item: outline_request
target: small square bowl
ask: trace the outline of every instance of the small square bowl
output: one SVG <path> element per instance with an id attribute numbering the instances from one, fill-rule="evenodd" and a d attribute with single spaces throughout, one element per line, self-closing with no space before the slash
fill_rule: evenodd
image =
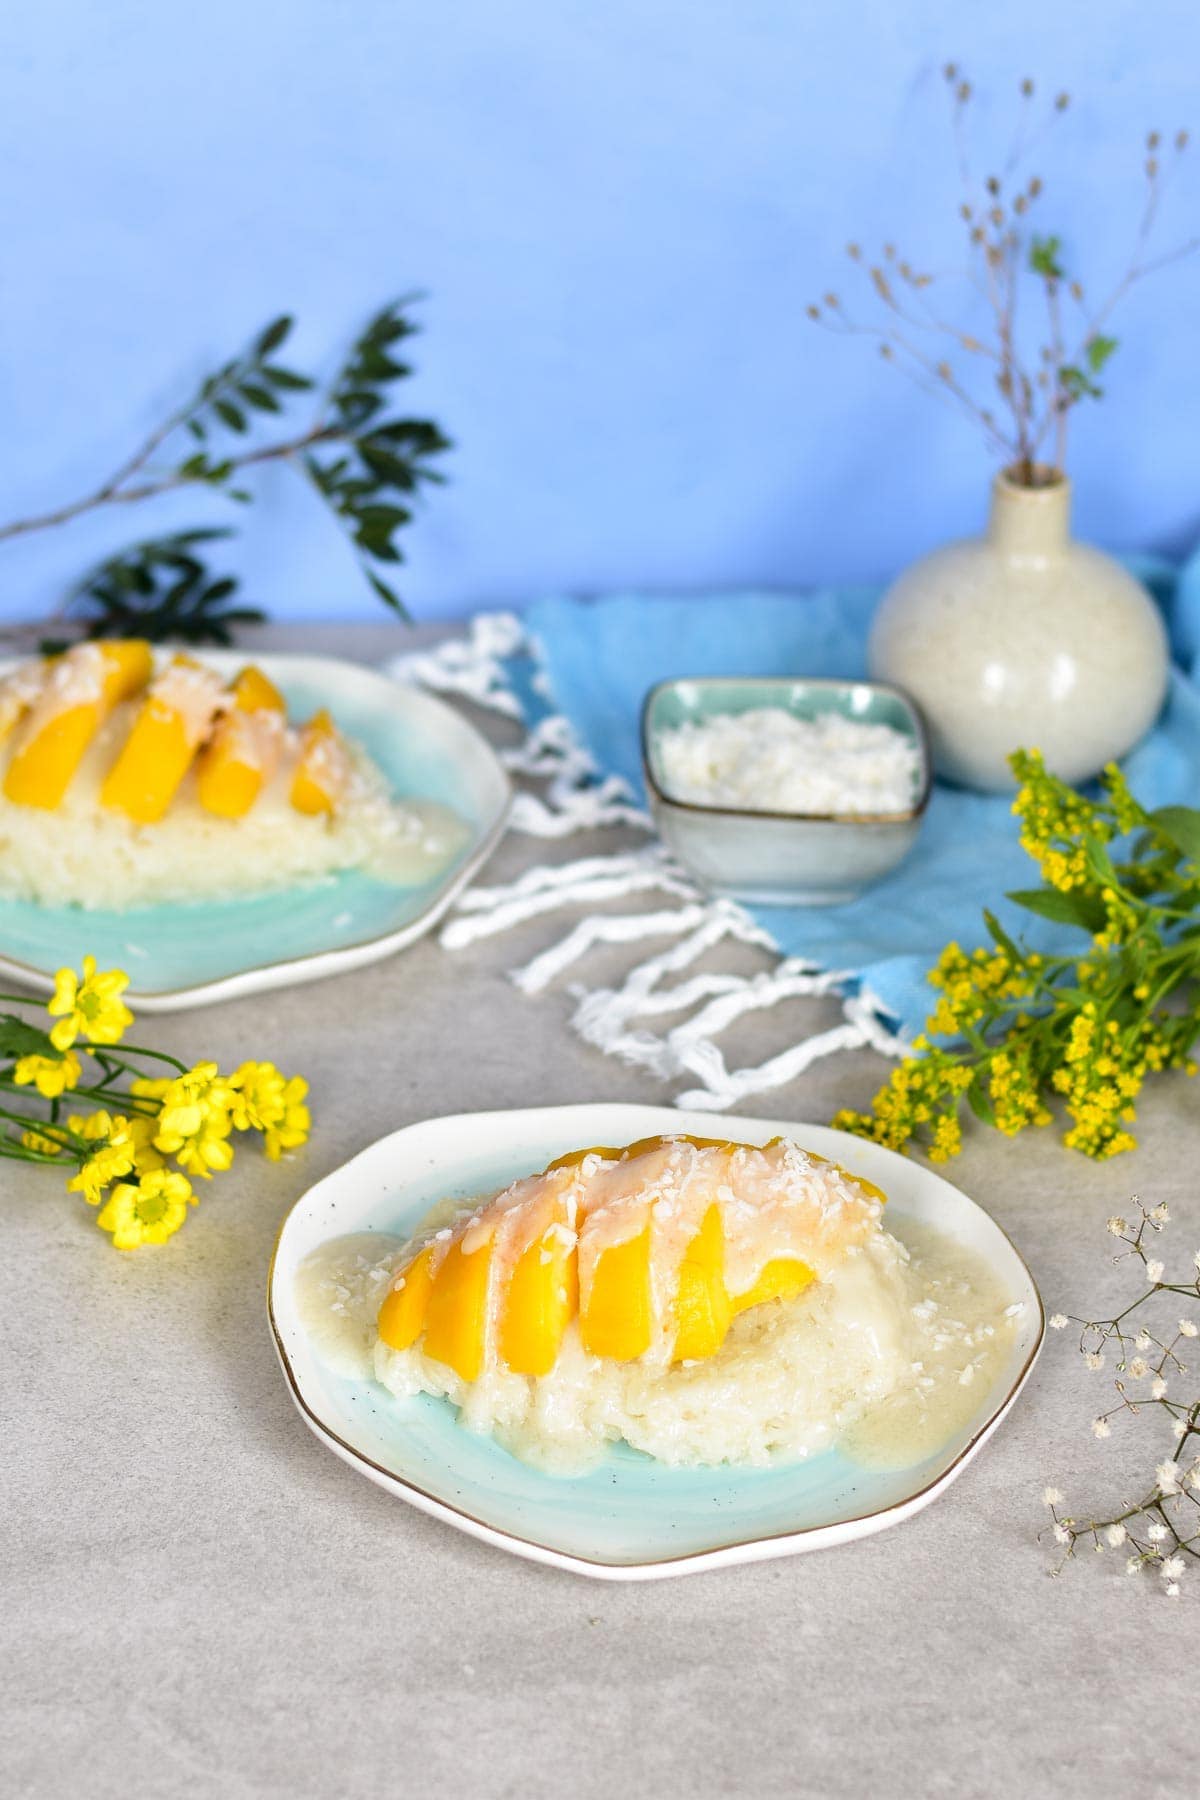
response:
<path id="1" fill-rule="evenodd" d="M 930 795 L 932 775 L 928 741 L 919 710 L 903 693 L 882 683 L 852 680 L 730 677 L 680 678 L 655 685 L 645 697 L 641 725 L 642 757 L 651 809 L 663 841 L 706 889 L 717 895 L 783 907 L 845 903 L 898 866 L 914 845 Z M 913 739 L 919 754 L 917 793 L 911 810 L 881 815 L 774 812 L 696 803 L 672 797 L 664 780 L 659 752 L 660 734 L 686 723 L 702 723 L 718 715 L 737 714 L 764 707 L 780 708 L 806 721 L 834 711 L 859 722 L 891 725 Z"/>

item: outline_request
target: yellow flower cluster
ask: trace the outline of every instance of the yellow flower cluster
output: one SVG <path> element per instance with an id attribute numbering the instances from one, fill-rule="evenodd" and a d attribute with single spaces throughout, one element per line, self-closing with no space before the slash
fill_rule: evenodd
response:
<path id="1" fill-rule="evenodd" d="M 1093 803 L 1046 772 L 1039 752 L 1019 752 L 1011 761 L 1020 785 L 1013 808 L 1021 822 L 1021 843 L 1043 874 L 1043 887 L 1009 897 L 1044 918 L 1091 934 L 1082 954 L 1047 956 L 1016 944 L 990 912 L 984 916 L 993 945 L 967 952 L 957 943 L 948 944 L 928 978 L 938 997 L 926 1031 L 951 1047 L 935 1047 L 923 1036 L 876 1096 L 869 1114 L 840 1113 L 834 1123 L 897 1149 L 919 1138 L 935 1161 L 957 1152 L 961 1139 L 958 1117 L 963 1097 L 978 1116 L 1007 1135 L 1052 1123 L 1052 1104 L 1059 1101 L 1069 1121 L 1064 1144 L 1097 1159 L 1134 1149 L 1135 1106 L 1148 1073 L 1174 1067 L 1195 1074 L 1192 1050 L 1200 1035 L 1200 909 L 1196 876 L 1200 861 L 1200 811 L 1176 806 L 1148 814 L 1114 766 L 1105 771 L 1102 797 Z M 1118 861 L 1119 840 L 1132 840 Z"/>
<path id="2" fill-rule="evenodd" d="M 139 1074 L 128 1053 L 114 1051 L 134 1017 L 121 998 L 129 979 L 121 970 L 99 972 L 89 956 L 80 976 L 70 969 L 59 970 L 47 1012 L 56 1022 L 35 1049 L 0 1074 L 0 1085 L 34 1088 L 51 1105 L 47 1122 L 9 1133 L 7 1153 L 76 1164 L 66 1186 L 97 1209 L 97 1223 L 122 1251 L 163 1242 L 177 1231 L 198 1197 L 192 1183 L 228 1169 L 233 1161 L 232 1133 L 260 1133 L 266 1154 L 272 1161 L 305 1143 L 311 1124 L 305 1081 L 284 1075 L 271 1062 L 247 1061 L 227 1077 L 209 1060 L 160 1079 Z M 86 1085 L 80 1053 L 94 1046 L 104 1046 L 103 1072 L 94 1088 Z M 68 1091 L 79 1100 L 105 1101 L 96 1110 L 60 1118 L 59 1106 Z M 127 1113 L 108 1110 L 119 1074 L 129 1074 Z"/>

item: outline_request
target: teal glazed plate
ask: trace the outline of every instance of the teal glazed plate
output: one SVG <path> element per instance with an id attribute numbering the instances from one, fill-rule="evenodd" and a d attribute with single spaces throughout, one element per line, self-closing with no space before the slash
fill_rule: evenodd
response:
<path id="1" fill-rule="evenodd" d="M 428 930 L 492 852 L 503 832 L 512 796 L 508 779 L 489 743 L 466 720 L 441 701 L 362 666 L 323 657 L 267 653 L 253 658 L 283 692 L 293 720 L 327 706 L 340 728 L 360 741 L 385 773 L 397 798 L 409 796 L 446 804 L 467 820 L 471 835 L 456 859 L 435 878 L 417 886 L 397 887 L 352 870 L 309 885 L 236 900 L 165 904 L 114 912 L 0 899 L 0 971 L 40 990 L 51 990 L 56 969 L 92 954 L 101 968 L 118 966 L 131 974 L 128 1000 L 137 1012 L 167 1012 L 317 979 L 386 958 Z M 193 654 L 228 677 L 245 665 L 246 655 L 213 651 Z"/>
<path id="2" fill-rule="evenodd" d="M 1015 1401 L 1041 1347 L 1045 1319 L 1036 1286 L 1021 1257 L 991 1217 L 950 1183 L 895 1153 L 827 1128 L 742 1118 L 726 1121 L 731 1137 L 757 1145 L 783 1133 L 816 1153 L 842 1162 L 886 1191 L 901 1238 L 905 1217 L 938 1228 L 984 1257 L 1021 1309 L 1011 1354 L 968 1422 L 930 1458 L 900 1471 L 861 1469 L 836 1452 L 765 1469 L 669 1468 L 618 1444 L 603 1463 L 580 1478 L 548 1475 L 514 1458 L 489 1439 L 461 1428 L 453 1405 L 425 1395 L 399 1401 L 374 1382 L 347 1380 L 323 1364 L 301 1323 L 293 1294 L 296 1271 L 308 1253 L 335 1236 L 363 1231 L 407 1235 L 438 1199 L 487 1193 L 583 1144 L 632 1142 L 657 1133 L 713 1134 L 713 1116 L 639 1105 L 591 1104 L 447 1117 L 409 1126 L 379 1141 L 309 1190 L 284 1220 L 269 1275 L 268 1312 L 278 1356 L 295 1404 L 315 1436 L 353 1468 L 405 1502 L 480 1540 L 517 1555 L 596 1578 L 627 1580 L 653 1579 L 846 1543 L 900 1522 L 935 1500 L 975 1456 Z"/>

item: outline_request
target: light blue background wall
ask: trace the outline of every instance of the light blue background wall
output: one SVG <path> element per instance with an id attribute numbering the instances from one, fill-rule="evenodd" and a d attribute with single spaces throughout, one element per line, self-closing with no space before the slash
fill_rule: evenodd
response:
<path id="1" fill-rule="evenodd" d="M 159 0 L 40 0 L 0 19 L 0 322 L 0 514 L 6 518 L 86 489 L 203 371 L 278 309 L 301 315 L 296 356 L 326 365 L 353 323 L 382 299 L 416 284 L 430 291 L 411 402 L 434 412 L 457 441 L 450 489 L 433 497 L 411 539 L 405 593 L 422 615 L 631 583 L 675 589 L 884 575 L 946 534 L 976 527 L 989 464 L 971 428 L 887 371 L 864 345 L 824 336 L 803 319 L 805 302 L 844 274 L 843 243 L 892 237 L 935 266 L 954 260 L 956 186 L 939 67 L 952 55 L 997 94 L 1026 72 L 1078 95 L 1049 168 L 1070 253 L 1098 283 L 1128 254 L 1139 202 L 1140 137 L 1147 125 L 1199 127 L 1200 17 L 1193 0 L 1008 0 L 483 0 Z M 1180 550 L 1200 532 L 1199 259 L 1137 292 L 1121 313 L 1108 400 L 1079 426 L 1073 461 L 1081 529 L 1111 546 Z M 235 558 L 251 596 L 281 615 L 375 613 L 337 532 L 292 476 L 270 473 Z M 0 612 L 34 615 L 100 550 L 215 511 L 190 499 L 108 517 L 0 551 Z M 1200 160 L 1184 167 L 1166 209 L 1164 246 L 1194 230 L 1200 206 Z"/>

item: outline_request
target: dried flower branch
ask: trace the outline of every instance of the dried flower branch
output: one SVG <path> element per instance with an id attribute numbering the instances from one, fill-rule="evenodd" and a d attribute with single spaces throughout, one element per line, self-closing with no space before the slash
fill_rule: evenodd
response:
<path id="1" fill-rule="evenodd" d="M 1132 1227 L 1122 1216 L 1109 1219 L 1107 1229 L 1125 1248 L 1113 1261 L 1135 1258 L 1142 1266 L 1142 1289 L 1115 1317 L 1096 1321 L 1056 1313 L 1049 1321 L 1053 1329 L 1079 1328 L 1079 1349 L 1089 1369 L 1099 1372 L 1114 1353 L 1116 1404 L 1094 1418 L 1091 1431 L 1098 1440 L 1110 1437 L 1113 1420 L 1150 1411 L 1170 1421 L 1171 1442 L 1138 1500 L 1125 1501 L 1107 1516 L 1084 1520 L 1065 1513 L 1066 1499 L 1055 1486 L 1042 1492 L 1053 1522 L 1049 1532 L 1063 1553 L 1054 1572 L 1058 1574 L 1082 1544 L 1100 1553 L 1106 1548 L 1123 1550 L 1127 1574 L 1136 1575 L 1149 1566 L 1157 1570 L 1169 1596 L 1177 1597 L 1188 1562 L 1200 1560 L 1200 1380 L 1194 1373 L 1181 1398 L 1176 1384 L 1191 1373 L 1180 1352 L 1200 1336 L 1197 1314 L 1179 1315 L 1179 1302 L 1200 1307 L 1200 1250 L 1185 1280 L 1168 1281 L 1163 1261 L 1152 1253 L 1154 1235 L 1162 1231 L 1170 1216 L 1165 1204 L 1148 1208 L 1135 1196 L 1140 1219 Z"/>
<path id="2" fill-rule="evenodd" d="M 1130 262 L 1104 301 L 1092 307 L 1080 282 L 1066 272 L 1062 236 L 1031 231 L 1030 220 L 1043 201 L 1045 185 L 1039 173 L 1025 174 L 1030 154 L 1071 101 L 1062 91 L 1038 110 L 1034 81 L 1020 82 L 1018 121 L 1000 173 L 977 179 L 972 170 L 966 122 L 974 88 L 953 62 L 942 70 L 951 99 L 952 131 L 963 194 L 959 215 L 967 237 L 966 283 L 987 308 L 991 324 L 987 333 L 958 326 L 932 303 L 929 291 L 941 277 L 900 255 L 892 243 L 873 261 L 853 242 L 848 257 L 865 274 L 880 318 L 859 320 L 835 292 L 806 308 L 809 319 L 839 334 L 868 337 L 878 342 L 881 355 L 929 390 L 964 411 L 982 429 L 990 448 L 1002 455 L 1018 481 L 1033 487 L 1062 477 L 1069 415 L 1083 400 L 1103 397 L 1098 379 L 1119 344 L 1102 329 L 1114 309 L 1135 283 L 1200 248 L 1200 238 L 1192 238 L 1155 257 L 1149 251 L 1165 187 L 1189 140 L 1181 129 L 1165 147 L 1158 132 L 1147 134 L 1143 167 L 1146 197 Z M 1019 301 L 1031 275 L 1042 291 L 1045 321 L 1018 329 Z M 948 338 L 965 361 L 961 367 L 918 342 L 921 332 Z M 1079 330 L 1068 334 L 1063 315 L 1064 295 L 1080 315 Z M 985 378 L 997 397 L 979 398 L 977 378 L 969 370 Z"/>

